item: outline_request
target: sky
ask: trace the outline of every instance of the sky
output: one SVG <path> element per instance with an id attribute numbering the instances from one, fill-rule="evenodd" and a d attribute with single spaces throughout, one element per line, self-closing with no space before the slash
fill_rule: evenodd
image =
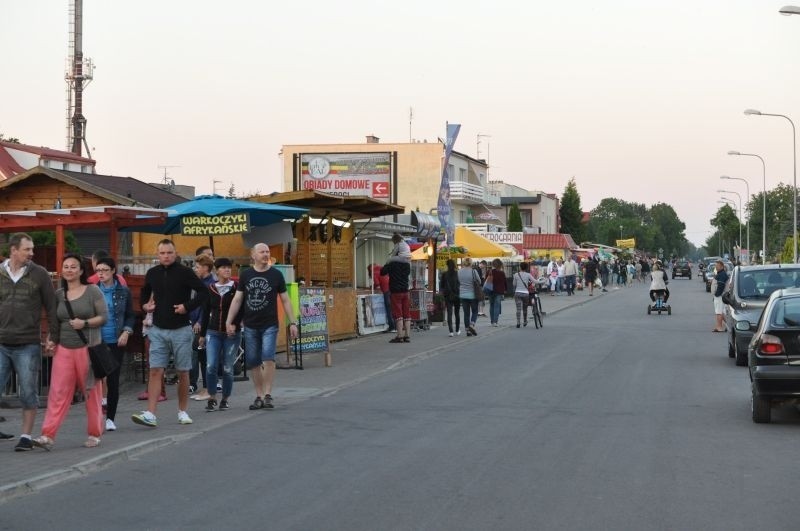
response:
<path id="1" fill-rule="evenodd" d="M 141 0 L 134 2 L 84 0 L 83 51 L 95 64 L 94 78 L 83 93 L 88 139 L 99 172 L 158 182 L 166 171 L 178 184 L 195 185 L 198 193 L 225 193 L 233 183 L 238 194 L 282 191 L 280 149 L 283 144 L 362 143 L 370 133 L 387 142 L 444 138 L 446 122 L 463 124 L 455 149 L 474 158 L 481 133 L 480 157 L 488 158 L 490 178 L 561 196 L 569 180 L 574 177 L 584 210 L 591 210 L 606 196 L 643 204 L 669 203 L 686 224 L 686 239 L 700 246 L 711 233 L 709 221 L 720 206 L 718 189 L 734 190 L 747 200 L 745 182 L 720 180 L 721 174 L 746 179 L 752 195 L 764 188 L 761 164 L 756 158 L 727 156 L 729 150 L 759 154 L 766 160 L 766 189 L 793 182 L 792 127 L 784 118 L 743 115 L 745 108 L 789 116 L 800 125 L 800 16 L 782 16 L 777 12 L 787 0 L 675 0 L 657 3 L 645 0 L 497 1 L 362 0 L 273 2 L 258 0 Z M 68 0 L 0 1 L 0 132 L 29 144 L 64 149 L 66 142 L 66 84 L 64 80 L 68 38 Z M 409 108 L 414 114 L 409 136 Z"/>

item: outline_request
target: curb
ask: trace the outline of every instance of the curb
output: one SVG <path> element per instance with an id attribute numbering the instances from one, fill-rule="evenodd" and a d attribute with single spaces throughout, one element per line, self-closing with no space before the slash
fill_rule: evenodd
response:
<path id="1" fill-rule="evenodd" d="M 100 470 L 121 460 L 132 460 L 151 451 L 183 441 L 198 434 L 170 436 L 137 443 L 121 449 L 109 452 L 65 468 L 0 487 L 0 503 L 28 494 L 32 494 L 49 487 L 74 479 L 86 476 L 93 472 Z"/>

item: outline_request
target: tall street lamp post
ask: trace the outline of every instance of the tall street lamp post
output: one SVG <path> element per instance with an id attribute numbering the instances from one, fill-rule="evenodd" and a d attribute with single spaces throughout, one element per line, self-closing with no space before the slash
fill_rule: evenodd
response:
<path id="1" fill-rule="evenodd" d="M 765 162 L 763 158 L 757 154 L 743 153 L 736 151 L 728 151 L 728 155 L 737 156 L 749 156 L 759 158 L 762 164 L 763 176 L 763 186 L 762 205 L 763 209 L 762 216 L 762 263 L 766 256 L 766 202 L 766 177 Z"/>
<path id="2" fill-rule="evenodd" d="M 736 208 L 736 204 L 731 198 L 721 197 L 717 202 L 721 204 L 732 206 L 735 213 Z M 723 231 L 719 230 L 720 240 L 725 234 Z M 722 249 L 727 246 L 727 242 L 726 245 L 721 247 L 720 255 L 722 255 Z"/>
<path id="3" fill-rule="evenodd" d="M 797 191 L 796 170 L 797 166 L 796 147 L 796 132 L 794 123 L 788 116 L 780 114 L 763 113 L 757 110 L 749 109 L 744 110 L 744 115 L 772 116 L 785 118 L 792 125 L 793 139 L 793 223 L 793 263 L 798 263 L 798 243 L 797 220 Z"/>
<path id="4" fill-rule="evenodd" d="M 718 193 L 729 193 L 734 194 L 738 197 L 739 201 L 739 217 L 738 221 L 739 231 L 739 236 L 738 245 L 740 249 L 739 254 L 739 260 L 741 263 L 741 256 L 742 234 L 742 226 L 741 222 L 743 214 L 742 197 L 738 192 L 726 190 L 717 190 Z M 725 199 L 724 195 L 722 199 Z M 734 206 L 735 209 L 735 203 Z"/>
<path id="5" fill-rule="evenodd" d="M 746 185 L 747 195 L 748 203 L 751 197 L 749 190 L 749 184 L 747 180 L 740 178 L 731 177 L 723 175 L 719 177 L 722 179 L 737 180 L 743 181 Z M 749 224 L 751 213 L 749 210 L 746 224 L 747 234 L 747 245 L 748 253 L 751 254 L 752 250 L 750 246 L 750 235 Z"/>

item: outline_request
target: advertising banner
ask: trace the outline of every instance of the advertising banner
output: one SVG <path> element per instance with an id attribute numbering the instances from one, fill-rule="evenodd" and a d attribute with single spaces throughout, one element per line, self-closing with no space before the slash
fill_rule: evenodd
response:
<path id="1" fill-rule="evenodd" d="M 328 350 L 328 328 L 325 292 L 324 288 L 299 288 L 299 339 L 301 351 L 305 353 Z"/>
<path id="2" fill-rule="evenodd" d="M 437 211 L 440 223 L 446 234 L 446 245 L 454 245 L 455 241 L 455 225 L 451 210 L 450 190 L 448 170 L 449 160 L 451 154 L 460 129 L 460 124 L 451 124 L 447 123 L 446 130 L 447 135 L 445 145 L 445 150 L 439 196 L 437 203 Z"/>
<path id="3" fill-rule="evenodd" d="M 635 238 L 631 238 L 629 239 L 620 239 L 616 240 L 616 247 L 622 248 L 625 249 L 631 249 L 635 248 L 636 244 L 635 242 Z"/>
<path id="4" fill-rule="evenodd" d="M 364 196 L 380 200 L 391 200 L 391 174 L 390 153 L 350 153 L 300 154 L 300 190 L 315 190 L 329 194 L 345 196 Z"/>

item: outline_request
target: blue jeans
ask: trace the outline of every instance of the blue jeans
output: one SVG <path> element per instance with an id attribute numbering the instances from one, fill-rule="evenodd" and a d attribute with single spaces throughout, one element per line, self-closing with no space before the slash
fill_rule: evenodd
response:
<path id="1" fill-rule="evenodd" d="M 275 358 L 278 326 L 272 326 L 265 329 L 256 329 L 244 327 L 243 331 L 246 366 L 249 370 L 260 366 L 263 362 L 270 361 L 274 362 Z"/>
<path id="2" fill-rule="evenodd" d="M 38 379 L 41 362 L 41 346 L 37 344 L 28 344 L 9 346 L 0 344 L 0 392 L 4 389 L 10 376 L 12 368 L 17 374 L 18 395 L 23 409 L 37 409 L 39 404 L 38 393 Z"/>
<path id="3" fill-rule="evenodd" d="M 576 275 L 567 275 L 565 276 L 566 288 L 568 295 L 574 294 L 575 289 L 576 285 Z"/>
<path id="4" fill-rule="evenodd" d="M 478 301 L 474 299 L 465 299 L 463 298 L 460 300 L 464 316 L 464 320 L 463 320 L 465 328 L 471 325 L 474 326 L 477 320 L 478 308 Z"/>
<path id="5" fill-rule="evenodd" d="M 208 331 L 206 338 L 206 349 L 207 363 L 205 379 L 207 389 L 210 395 L 214 396 L 217 389 L 217 371 L 220 358 L 222 358 L 223 375 L 222 378 L 223 385 L 222 394 L 223 398 L 231 397 L 233 385 L 233 368 L 235 357 L 241 342 L 241 334 L 237 333 L 230 337 L 226 333 L 215 331 Z"/>
<path id="6" fill-rule="evenodd" d="M 501 311 L 501 304 L 503 299 L 503 295 L 501 294 L 492 293 L 489 298 L 490 300 L 490 320 L 493 324 L 498 322 Z"/>
<path id="7" fill-rule="evenodd" d="M 384 303 L 385 307 L 388 330 L 395 330 L 395 325 L 394 318 L 392 317 L 391 306 L 391 292 L 388 291 L 383 293 Z"/>

